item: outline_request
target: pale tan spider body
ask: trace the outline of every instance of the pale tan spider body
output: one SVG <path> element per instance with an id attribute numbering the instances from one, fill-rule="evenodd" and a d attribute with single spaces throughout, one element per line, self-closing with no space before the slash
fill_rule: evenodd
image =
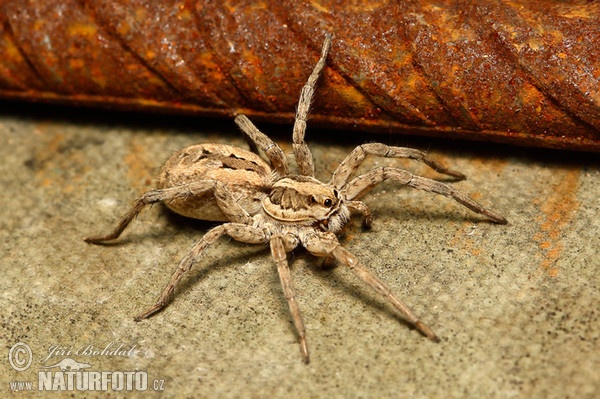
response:
<path id="1" fill-rule="evenodd" d="M 236 147 L 223 144 L 201 144 L 188 147 L 176 152 L 164 164 L 157 179 L 157 188 L 162 189 L 189 184 L 200 181 L 220 182 L 227 186 L 233 197 L 240 206 L 251 215 L 257 214 L 261 208 L 261 200 L 264 195 L 265 188 L 270 186 L 276 177 L 269 164 L 256 154 Z M 187 217 L 210 221 L 230 221 L 222 211 L 212 191 L 203 191 L 196 194 L 175 198 L 165 203 L 172 211 Z"/>
<path id="2" fill-rule="evenodd" d="M 461 179 L 465 176 L 445 167 L 418 150 L 376 143 L 364 144 L 354 149 L 340 164 L 333 174 L 330 182 L 324 183 L 315 179 L 312 155 L 304 140 L 307 116 L 316 83 L 324 66 L 331 43 L 331 36 L 327 35 L 320 57 L 301 93 L 293 133 L 293 150 L 299 174 L 290 174 L 287 158 L 279 146 L 257 129 L 247 117 L 239 114 L 234 120 L 250 140 L 255 152 L 221 144 L 204 144 L 187 147 L 171 156 L 164 165 L 158 177 L 158 188 L 147 192 L 139 197 L 110 234 L 85 238 L 88 243 L 100 243 L 117 238 L 138 213 L 147 205 L 160 202 L 181 215 L 199 219 L 226 222 L 209 230 L 181 261 L 154 306 L 138 316 L 136 320 L 147 318 L 164 308 L 173 296 L 175 289 L 183 277 L 199 259 L 203 252 L 220 237 L 226 235 L 238 241 L 247 243 L 269 245 L 299 338 L 301 352 L 305 362 L 310 361 L 305 329 L 293 286 L 286 254 L 300 245 L 316 256 L 332 259 L 346 266 L 361 279 L 380 294 L 410 323 L 430 339 L 437 341 L 438 337 L 375 275 L 352 254 L 339 243 L 336 235 L 348 221 L 352 213 L 361 213 L 365 225 L 370 226 L 372 218 L 368 205 L 357 199 L 379 183 L 389 180 L 418 189 L 446 196 L 498 223 L 507 223 L 503 217 L 483 207 L 464 194 L 447 184 L 413 174 L 406 170 L 393 167 L 379 167 L 359 176 L 354 176 L 367 155 L 391 158 L 410 158 L 424 163 L 441 173 Z M 259 148 L 269 161 L 257 155 Z"/>

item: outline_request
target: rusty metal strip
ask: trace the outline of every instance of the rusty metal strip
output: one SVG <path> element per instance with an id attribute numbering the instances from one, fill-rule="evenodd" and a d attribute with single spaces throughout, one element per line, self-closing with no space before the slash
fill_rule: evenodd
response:
<path id="1" fill-rule="evenodd" d="M 144 0 L 0 0 L 0 97 L 81 105 L 229 117 L 242 111 L 254 118 L 288 123 L 292 121 L 299 91 L 314 64 L 325 32 L 334 33 L 334 43 L 313 109 L 310 123 L 323 126 L 379 132 L 411 133 L 600 152 L 600 5 L 594 2 L 480 1 L 332 2 L 256 1 L 226 2 L 167 0 L 154 2 Z"/>

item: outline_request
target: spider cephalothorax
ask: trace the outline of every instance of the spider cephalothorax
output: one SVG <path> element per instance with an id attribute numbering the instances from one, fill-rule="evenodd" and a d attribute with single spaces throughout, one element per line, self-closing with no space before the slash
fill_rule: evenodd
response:
<path id="1" fill-rule="evenodd" d="M 484 208 L 469 197 L 445 183 L 415 175 L 406 170 L 393 167 L 379 167 L 357 177 L 353 177 L 367 155 L 391 158 L 410 158 L 424 163 L 439 172 L 463 180 L 465 175 L 445 167 L 418 150 L 375 143 L 365 144 L 355 148 L 338 166 L 328 184 L 314 178 L 313 158 L 304 138 L 307 116 L 315 85 L 322 70 L 331 44 L 331 36 L 327 35 L 320 58 L 302 90 L 293 131 L 293 148 L 299 174 L 290 174 L 287 160 L 281 148 L 256 128 L 246 116 L 238 115 L 234 120 L 253 143 L 267 156 L 267 161 L 256 153 L 223 144 L 201 144 L 188 147 L 172 155 L 165 163 L 158 177 L 158 188 L 147 192 L 139 197 L 110 234 L 85 238 L 89 243 L 100 243 L 117 238 L 138 213 L 147 205 L 160 202 L 179 214 L 197 219 L 226 222 L 209 230 L 181 261 L 155 305 L 138 316 L 136 320 L 148 318 L 165 307 L 172 297 L 176 286 L 199 258 L 203 251 L 221 236 L 227 235 L 241 242 L 269 245 L 298 334 L 303 358 L 308 363 L 309 357 L 305 330 L 292 283 L 286 254 L 300 245 L 316 256 L 331 258 L 346 266 L 370 286 L 385 297 L 402 315 L 407 321 L 432 340 L 439 340 L 434 332 L 417 318 L 407 306 L 395 296 L 385 284 L 338 242 L 336 235 L 350 218 L 351 213 L 361 213 L 365 225 L 370 225 L 372 217 L 368 206 L 357 199 L 376 185 L 388 179 L 414 188 L 447 196 L 476 212 L 484 215 L 496 223 L 507 223 L 503 217 Z"/>
<path id="2" fill-rule="evenodd" d="M 289 175 L 274 183 L 268 195 L 263 198 L 262 205 L 264 212 L 273 219 L 286 223 L 292 223 L 304 226 L 313 226 L 320 224 L 327 230 L 337 232 L 349 218 L 349 211 L 336 189 L 324 184 L 312 177 L 299 175 Z M 336 227 L 329 227 L 333 220 Z"/>

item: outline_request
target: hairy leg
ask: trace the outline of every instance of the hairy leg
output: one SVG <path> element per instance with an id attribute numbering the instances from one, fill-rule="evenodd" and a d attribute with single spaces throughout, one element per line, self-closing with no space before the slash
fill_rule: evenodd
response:
<path id="1" fill-rule="evenodd" d="M 409 307 L 393 294 L 387 285 L 359 261 L 357 257 L 344 248 L 337 240 L 333 234 L 310 232 L 301 236 L 301 240 L 304 247 L 313 254 L 319 256 L 331 256 L 339 262 L 346 266 L 373 289 L 386 298 L 391 305 L 401 313 L 405 320 L 413 325 L 422 333 L 432 340 L 436 342 L 440 340 L 428 326 L 421 322 L 415 314 L 411 311 Z"/>
<path id="2" fill-rule="evenodd" d="M 480 214 L 484 215 L 496 223 L 506 224 L 507 220 L 502 216 L 492 211 L 485 208 L 460 191 L 447 184 L 430 179 L 415 175 L 403 169 L 388 167 L 379 167 L 357 177 L 348 183 L 345 188 L 345 193 L 348 199 L 352 200 L 362 195 L 378 184 L 389 179 L 417 189 L 443 195 L 453 199 L 473 211 Z"/>
<path id="3" fill-rule="evenodd" d="M 138 215 L 145 206 L 159 202 L 168 201 L 173 199 L 206 192 L 214 187 L 214 182 L 210 181 L 200 181 L 193 184 L 169 188 L 152 190 L 145 193 L 134 201 L 133 205 L 130 209 L 121 219 L 115 228 L 111 233 L 105 235 L 91 236 L 83 239 L 89 243 L 97 244 L 118 238 L 131 221 Z"/>
<path id="4" fill-rule="evenodd" d="M 254 144 L 258 146 L 266 154 L 275 170 L 283 176 L 288 175 L 288 164 L 284 153 L 280 146 L 274 142 L 257 128 L 245 115 L 242 114 L 235 117 L 235 122 Z"/>
<path id="5" fill-rule="evenodd" d="M 220 237 L 226 235 L 240 242 L 255 244 L 264 244 L 269 240 L 262 229 L 237 223 L 225 223 L 214 228 L 208 231 L 202 238 L 180 262 L 156 303 L 150 308 L 134 318 L 137 321 L 150 317 L 164 308 L 172 299 L 175 289 L 185 274 L 190 271 L 192 267 L 198 260 L 204 251 Z"/>
<path id="6" fill-rule="evenodd" d="M 148 191 L 134 201 L 133 205 L 130 209 L 121 219 L 113 231 L 108 234 L 95 236 L 85 237 L 84 241 L 94 244 L 98 244 L 118 238 L 131 221 L 138 215 L 145 206 L 160 202 L 167 202 L 179 198 L 183 198 L 196 195 L 199 195 L 208 191 L 213 191 L 216 201 L 220 208 L 230 221 L 247 224 L 251 223 L 251 218 L 248 214 L 234 199 L 229 189 L 222 182 L 208 181 L 198 181 L 189 184 L 173 187 Z"/>
<path id="7" fill-rule="evenodd" d="M 314 92 L 315 86 L 326 63 L 327 55 L 331 46 L 332 36 L 327 34 L 323 44 L 321 56 L 314 68 L 306 83 L 302 89 L 297 109 L 295 121 L 293 129 L 293 147 L 296 161 L 301 175 L 314 176 L 314 164 L 312 155 L 304 139 L 306 127 L 306 122 Z"/>
<path id="8" fill-rule="evenodd" d="M 285 245 L 282 236 L 275 236 L 271 238 L 270 244 L 272 257 L 275 261 L 284 293 L 299 337 L 300 349 L 305 363 L 309 363 L 309 354 L 304 323 L 302 317 L 298 304 L 294 288 L 292 282 L 285 249 Z"/>
<path id="9" fill-rule="evenodd" d="M 348 182 L 348 179 L 353 175 L 363 162 L 367 155 L 371 155 L 388 158 L 410 158 L 424 163 L 439 173 L 445 174 L 461 180 L 466 178 L 464 174 L 450 169 L 428 156 L 425 152 L 415 149 L 403 147 L 394 147 L 379 143 L 370 143 L 358 146 L 343 160 L 333 174 L 330 184 L 339 189 L 343 189 Z"/>
<path id="10" fill-rule="evenodd" d="M 363 218 L 363 228 L 369 229 L 371 227 L 373 218 L 372 213 L 368 207 L 364 202 L 360 201 L 346 201 L 347 207 L 352 211 L 358 212 L 358 213 L 362 214 Z"/>

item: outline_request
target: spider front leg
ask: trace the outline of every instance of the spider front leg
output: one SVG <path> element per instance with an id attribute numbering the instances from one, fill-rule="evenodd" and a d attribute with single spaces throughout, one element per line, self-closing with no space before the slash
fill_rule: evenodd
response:
<path id="1" fill-rule="evenodd" d="M 501 215 L 485 208 L 465 194 L 447 184 L 434 180 L 415 175 L 406 170 L 390 167 L 378 167 L 350 181 L 344 188 L 347 198 L 351 200 L 360 196 L 376 185 L 384 181 L 389 179 L 417 189 L 443 195 L 451 198 L 473 211 L 484 215 L 493 221 L 500 224 L 505 224 L 509 222 Z"/>
<path id="2" fill-rule="evenodd" d="M 381 143 L 368 143 L 356 147 L 340 164 L 333 174 L 330 184 L 338 189 L 342 189 L 348 183 L 348 179 L 353 175 L 363 162 L 367 155 L 389 158 L 407 158 L 416 160 L 424 163 L 439 173 L 445 174 L 453 177 L 459 180 L 463 180 L 467 177 L 460 172 L 449 169 L 434 159 L 430 157 L 424 152 L 413 148 L 389 146 Z"/>
<path id="3" fill-rule="evenodd" d="M 363 218 L 362 224 L 364 229 L 370 229 L 372 224 L 373 219 L 371 210 L 364 202 L 360 201 L 346 201 L 346 206 L 352 211 L 358 212 L 358 213 L 362 214 Z"/>
<path id="4" fill-rule="evenodd" d="M 174 294 L 175 289 L 185 274 L 190 271 L 193 266 L 198 260 L 204 251 L 220 237 L 226 235 L 238 241 L 251 244 L 262 244 L 267 243 L 268 239 L 263 229 L 237 223 L 225 223 L 214 228 L 208 231 L 202 238 L 180 262 L 177 268 L 172 275 L 169 282 L 165 287 L 162 293 L 155 304 L 147 310 L 134 318 L 135 322 L 150 317 L 164 308 L 171 300 Z"/>
<path id="5" fill-rule="evenodd" d="M 327 55 L 331 46 L 332 37 L 331 34 L 327 34 L 323 43 L 321 56 L 314 68 L 306 83 L 302 89 L 297 109 L 295 121 L 293 129 L 293 148 L 296 161 L 300 174 L 307 176 L 314 176 L 314 163 L 312 155 L 304 139 L 306 127 L 306 122 L 312 100 L 314 93 L 315 86 L 326 63 Z"/>
<path id="6" fill-rule="evenodd" d="M 438 342 L 439 340 L 436 334 L 415 315 L 406 304 L 394 295 L 386 284 L 360 262 L 357 257 L 344 248 L 337 240 L 334 234 L 330 233 L 319 233 L 314 231 L 301 235 L 301 241 L 303 246 L 311 253 L 317 256 L 321 256 L 332 257 L 347 267 L 372 288 L 380 294 L 399 311 L 406 321 L 413 325 L 423 334 L 433 341 Z"/>
<path id="7" fill-rule="evenodd" d="M 290 271 L 287 260 L 285 244 L 283 238 L 280 236 L 275 236 L 271 238 L 270 244 L 272 256 L 276 263 L 278 272 L 284 293 L 299 337 L 300 349 L 305 363 L 310 363 L 309 354 L 304 323 L 302 317 L 296 298 L 295 290 L 292 283 Z"/>

